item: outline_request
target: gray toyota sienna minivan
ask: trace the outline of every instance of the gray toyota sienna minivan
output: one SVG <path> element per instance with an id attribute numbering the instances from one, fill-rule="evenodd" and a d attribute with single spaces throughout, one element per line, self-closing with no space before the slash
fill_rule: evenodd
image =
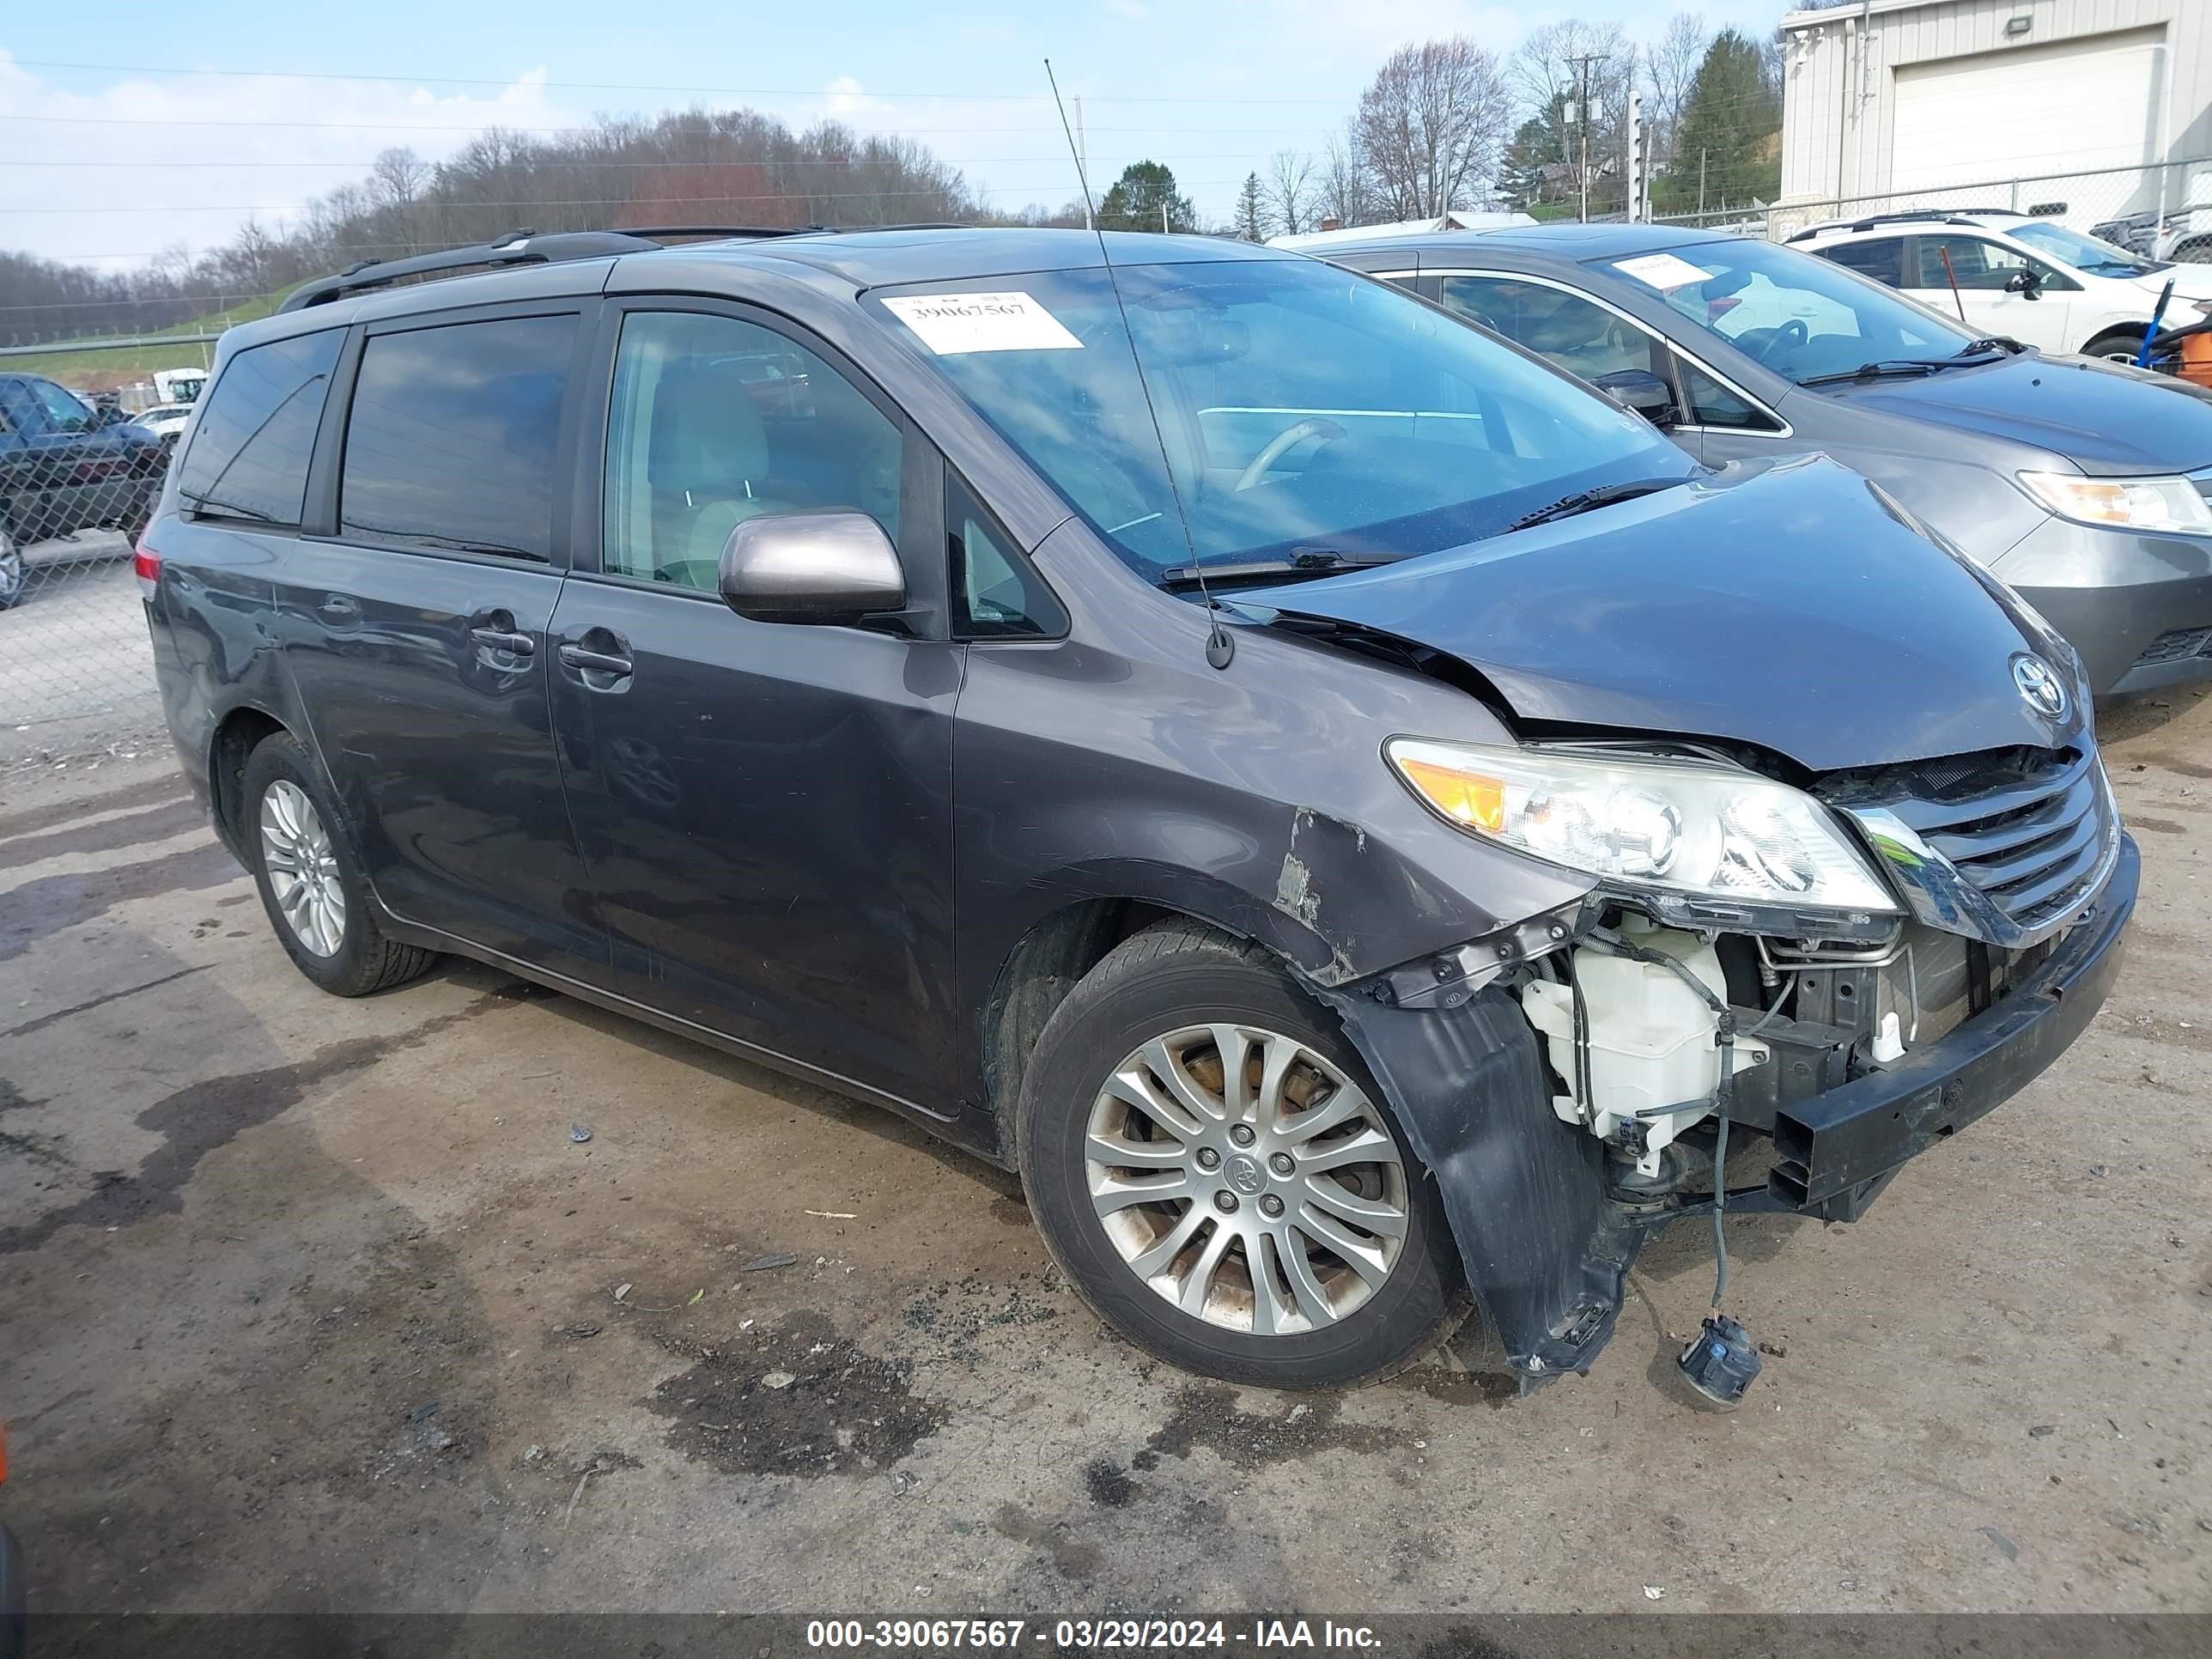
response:
<path id="1" fill-rule="evenodd" d="M 534 237 L 353 272 L 302 289 L 277 317 L 234 330 L 138 558 L 167 715 L 184 765 L 302 973 L 339 995 L 390 988 L 457 952 L 882 1104 L 1019 1173 L 1050 1251 L 1091 1307 L 1128 1339 L 1194 1371 L 1271 1386 L 1341 1384 L 1414 1362 L 1476 1304 L 1523 1378 L 1587 1369 L 1609 1337 L 1640 1243 L 1681 1218 L 1725 1209 L 1856 1219 L 1910 1159 L 2002 1103 L 2081 1032 L 2117 973 L 2138 869 L 2101 768 L 2078 659 L 2006 590 L 1862 477 L 1820 458 L 1707 468 L 1562 372 L 1384 284 L 1304 258 L 1204 239 L 925 228 L 660 246 L 653 232 Z M 1682 1369 L 1710 1399 L 1739 1398 L 1758 1359 L 1717 1305 Z"/>

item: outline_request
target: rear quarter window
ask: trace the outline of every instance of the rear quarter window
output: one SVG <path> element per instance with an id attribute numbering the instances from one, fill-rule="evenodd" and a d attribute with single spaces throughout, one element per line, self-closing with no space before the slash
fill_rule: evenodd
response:
<path id="1" fill-rule="evenodd" d="M 343 331 L 330 330 L 243 349 L 234 356 L 204 401 L 195 434 L 179 466 L 179 489 L 185 505 L 196 514 L 297 527 L 302 514 L 308 465 L 331 377 L 339 353 Z"/>
<path id="2" fill-rule="evenodd" d="M 1822 258 L 1893 288 L 1901 287 L 1901 257 L 1903 238 L 1880 238 L 1872 240 L 1843 243 L 1818 250 Z"/>

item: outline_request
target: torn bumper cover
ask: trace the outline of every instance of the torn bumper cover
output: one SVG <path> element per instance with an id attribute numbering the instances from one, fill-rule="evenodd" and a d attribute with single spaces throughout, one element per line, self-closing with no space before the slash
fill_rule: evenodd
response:
<path id="1" fill-rule="evenodd" d="M 1397 1006 L 1347 989 L 1323 992 L 1398 1112 L 1404 1132 L 1438 1184 L 1471 1289 L 1515 1370 L 1534 1378 L 1589 1368 L 1612 1334 L 1628 1273 L 1644 1237 L 1666 1222 L 1711 1212 L 1710 1198 L 1655 1212 L 1608 1197 L 1603 1146 L 1553 1115 L 1548 1078 L 1535 1036 L 1513 999 L 1494 983 L 1455 1006 Z M 1729 1194 L 1731 1210 L 1855 1219 L 1906 1161 L 2000 1105 L 2038 1075 L 2078 1037 L 2106 1000 L 2119 969 L 2141 871 L 2135 842 L 2124 836 L 2118 862 L 2091 907 L 2042 962 L 1996 1004 L 1929 1046 L 1778 1112 L 1773 1131 L 1774 1163 L 1765 1188 Z"/>

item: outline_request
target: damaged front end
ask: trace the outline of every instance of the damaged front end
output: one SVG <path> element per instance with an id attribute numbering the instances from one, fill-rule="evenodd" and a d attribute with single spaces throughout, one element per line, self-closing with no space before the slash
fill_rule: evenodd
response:
<path id="1" fill-rule="evenodd" d="M 1512 1368 L 1531 1380 L 1588 1369 L 1611 1335 L 1637 1251 L 1656 1228 L 1721 1209 L 1855 1221 L 1908 1160 L 2008 1099 L 2074 1042 L 2103 1002 L 2118 972 L 2139 871 L 2094 750 L 2086 741 L 2068 750 L 2013 750 L 1814 778 L 1804 791 L 1850 839 L 1889 898 L 1881 909 L 1794 908 L 1764 894 L 1741 899 L 1601 877 L 1581 901 L 1353 984 L 1321 989 L 1398 1109 L 1404 1131 L 1438 1183 L 1470 1285 Z M 1743 1334 L 1717 1312 L 1688 1354 L 1709 1364 Z M 1502 823 L 1508 809 L 1485 797 L 1474 807 Z"/>

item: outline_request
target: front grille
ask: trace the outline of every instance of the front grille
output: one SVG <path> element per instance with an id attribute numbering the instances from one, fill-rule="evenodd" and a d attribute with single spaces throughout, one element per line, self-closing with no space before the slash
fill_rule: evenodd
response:
<path id="1" fill-rule="evenodd" d="M 2212 646 L 2212 626 L 2170 630 L 2160 635 L 2137 658 L 2136 666 L 2146 666 L 2183 660 L 2206 653 L 2208 646 Z"/>
<path id="2" fill-rule="evenodd" d="M 2093 750 L 2056 751 L 2016 748 L 1829 779 L 1820 793 L 1857 819 L 1923 922 L 2008 946 L 2032 941 L 2069 919 L 2102 881 L 2118 847 L 2118 815 L 2099 760 Z"/>

